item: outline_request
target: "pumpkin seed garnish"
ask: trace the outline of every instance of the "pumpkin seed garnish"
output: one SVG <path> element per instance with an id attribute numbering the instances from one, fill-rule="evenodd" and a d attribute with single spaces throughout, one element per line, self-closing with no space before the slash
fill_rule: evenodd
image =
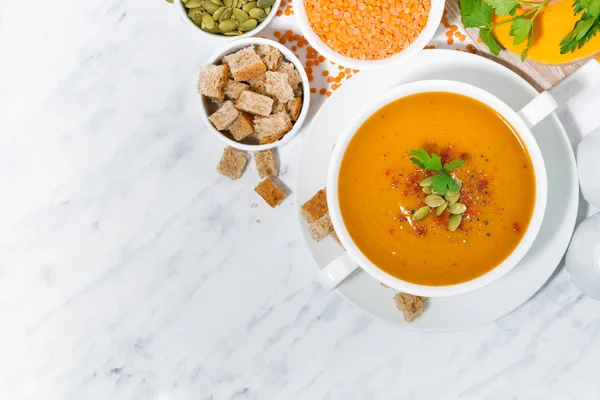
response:
<path id="1" fill-rule="evenodd" d="M 464 213 L 467 209 L 466 205 L 465 205 L 461 203 L 456 203 L 454 204 L 449 206 L 448 209 L 451 214 L 460 214 Z"/>
<path id="2" fill-rule="evenodd" d="M 248 13 L 251 17 L 260 20 L 266 18 L 266 14 L 264 10 L 260 8 L 252 8 Z"/>
<path id="3" fill-rule="evenodd" d="M 429 206 L 425 206 L 420 208 L 413 214 L 413 219 L 414 221 L 418 221 L 424 219 L 429 213 L 431 209 Z"/>
<path id="4" fill-rule="evenodd" d="M 203 5 L 203 0 L 189 0 L 186 4 L 185 2 L 185 7 L 189 9 L 198 7 Z"/>
<path id="5" fill-rule="evenodd" d="M 460 196 L 461 195 L 457 192 L 450 192 L 444 197 L 449 203 L 449 205 L 454 205 L 459 200 Z"/>
<path id="6" fill-rule="evenodd" d="M 202 15 L 202 29 L 213 29 L 215 26 L 216 25 L 214 20 L 213 19 L 210 14 L 206 13 Z"/>
<path id="7" fill-rule="evenodd" d="M 445 211 L 448 206 L 448 202 L 445 201 L 441 206 L 437 207 L 436 212 L 436 216 L 438 216 L 442 215 L 444 211 Z"/>
<path id="8" fill-rule="evenodd" d="M 456 215 L 452 215 L 449 219 L 448 226 L 448 230 L 453 231 L 455 231 L 460 226 L 462 219 L 462 214 L 454 214 Z"/>
<path id="9" fill-rule="evenodd" d="M 428 195 L 432 194 L 432 187 L 430 186 L 426 186 L 422 188 L 423 193 Z"/>
<path id="10" fill-rule="evenodd" d="M 219 22 L 222 22 L 231 18 L 232 16 L 232 10 L 231 8 L 227 8 L 222 14 L 219 18 Z"/>
<path id="11" fill-rule="evenodd" d="M 211 15 L 220 8 L 220 5 L 214 4 L 212 1 L 208 0 L 203 0 L 202 6 L 203 6 L 205 10 L 209 12 Z M 190 2 L 192 1 L 194 0 L 190 0 Z"/>
<path id="12" fill-rule="evenodd" d="M 233 16 L 240 24 L 244 22 L 249 19 L 249 18 L 248 14 L 244 11 L 240 9 L 236 8 L 235 7 L 232 11 Z"/>
<path id="13" fill-rule="evenodd" d="M 271 7 L 275 2 L 275 0 L 258 0 L 257 3 L 258 7 L 263 8 Z"/>
<path id="14" fill-rule="evenodd" d="M 227 8 L 228 7 L 224 6 L 218 9 L 213 13 L 212 18 L 215 21 L 219 21 L 219 19 Z"/>
<path id="15" fill-rule="evenodd" d="M 425 204 L 433 208 L 441 206 L 445 201 L 441 196 L 432 194 L 433 195 L 428 195 L 425 199 Z"/>
<path id="16" fill-rule="evenodd" d="M 432 179 L 431 177 L 427 177 L 423 179 L 419 182 L 419 185 L 422 187 L 427 187 L 432 185 Z"/>
<path id="17" fill-rule="evenodd" d="M 250 11 L 251 10 L 257 7 L 257 3 L 254 1 L 247 3 L 241 8 L 246 12 L 249 13 Z"/>

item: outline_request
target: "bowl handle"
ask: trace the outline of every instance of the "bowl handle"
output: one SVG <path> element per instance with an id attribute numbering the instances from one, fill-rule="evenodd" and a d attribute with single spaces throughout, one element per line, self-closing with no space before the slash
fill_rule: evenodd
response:
<path id="1" fill-rule="evenodd" d="M 558 106 L 556 102 L 549 92 L 545 91 L 537 96 L 518 112 L 519 117 L 524 121 L 528 128 L 532 128 L 557 109 Z"/>
<path id="2" fill-rule="evenodd" d="M 319 272 L 318 280 L 323 287 L 328 290 L 333 290 L 346 278 L 360 266 L 351 258 L 348 252 L 344 252 Z"/>

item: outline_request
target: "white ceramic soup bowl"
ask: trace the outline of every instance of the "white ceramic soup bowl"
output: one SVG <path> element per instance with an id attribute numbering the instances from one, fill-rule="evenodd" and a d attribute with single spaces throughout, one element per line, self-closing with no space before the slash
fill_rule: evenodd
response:
<path id="1" fill-rule="evenodd" d="M 556 109 L 556 103 L 547 92 L 541 94 L 517 113 L 501 100 L 488 92 L 474 86 L 460 82 L 439 80 L 412 82 L 391 90 L 367 107 L 364 112 L 347 125 L 335 147 L 329 167 L 327 183 L 327 199 L 332 222 L 346 252 L 321 271 L 318 279 L 327 289 L 333 289 L 339 284 L 353 271 L 359 267 L 384 284 L 399 291 L 421 296 L 434 297 L 452 296 L 466 293 L 483 287 L 499 279 L 517 265 L 531 247 L 539 231 L 545 211 L 547 198 L 547 181 L 544 161 L 540 150 L 530 128 L 538 123 Z M 429 286 L 416 284 L 399 279 L 385 272 L 367 258 L 354 243 L 344 223 L 340 209 L 338 195 L 338 180 L 341 163 L 348 145 L 359 128 L 371 115 L 384 106 L 398 99 L 411 95 L 426 92 L 448 92 L 466 96 L 485 104 L 493 109 L 512 125 L 527 149 L 534 168 L 536 187 L 536 195 L 533 214 L 529 225 L 520 242 L 514 250 L 504 261 L 482 276 L 460 284 L 441 286 Z"/>

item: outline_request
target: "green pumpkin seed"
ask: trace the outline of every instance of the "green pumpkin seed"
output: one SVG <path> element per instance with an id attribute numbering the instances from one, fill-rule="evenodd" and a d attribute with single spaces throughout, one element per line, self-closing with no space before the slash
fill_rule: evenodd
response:
<path id="1" fill-rule="evenodd" d="M 203 31 L 207 32 L 208 33 L 216 34 L 220 33 L 218 26 L 218 25 L 215 24 L 214 28 L 210 29 L 204 29 L 203 27 Z"/>
<path id="2" fill-rule="evenodd" d="M 257 26 L 258 22 L 256 19 L 249 19 L 240 24 L 240 28 L 243 32 L 247 32 L 254 29 Z"/>
<path id="3" fill-rule="evenodd" d="M 257 7 L 255 0 L 245 4 L 242 8 L 245 12 L 249 13 L 250 11 L 251 10 Z"/>
<path id="4" fill-rule="evenodd" d="M 199 7 L 203 5 L 203 0 L 189 0 L 186 4 L 185 2 L 185 7 L 189 9 Z"/>
<path id="5" fill-rule="evenodd" d="M 445 201 L 446 199 L 448 201 L 450 206 L 454 205 L 459 200 L 460 194 L 457 192 L 448 192 L 445 197 Z"/>
<path id="6" fill-rule="evenodd" d="M 197 25 L 201 25 L 202 19 L 202 17 L 204 13 L 204 11 L 202 7 L 198 7 L 194 9 L 193 9 L 188 12 L 188 17 Z"/>
<path id="7" fill-rule="evenodd" d="M 205 29 L 213 29 L 215 26 L 216 25 L 214 20 L 213 19 L 210 14 L 206 13 L 202 15 L 202 28 Z"/>
<path id="8" fill-rule="evenodd" d="M 222 14 L 219 19 L 219 23 L 230 19 L 232 15 L 232 10 L 231 8 L 227 8 Z"/>
<path id="9" fill-rule="evenodd" d="M 257 6 L 264 9 L 264 8 L 271 7 L 275 2 L 275 0 L 257 0 Z"/>
<path id="10" fill-rule="evenodd" d="M 217 5 L 222 6 L 223 4 L 222 0 L 209 0 L 212 2 Z"/>
<path id="11" fill-rule="evenodd" d="M 225 6 L 221 7 L 213 13 L 212 18 L 215 21 L 219 21 L 219 19 L 223 13 L 227 8 L 228 7 Z"/>
<path id="12" fill-rule="evenodd" d="M 438 216 L 442 215 L 444 211 L 445 211 L 448 206 L 448 202 L 444 202 L 441 206 L 437 207 L 436 212 L 436 216 Z"/>
<path id="13" fill-rule="evenodd" d="M 437 207 L 441 206 L 445 201 L 441 196 L 432 194 L 428 195 L 425 199 L 425 203 L 429 206 L 434 208 Z"/>
<path id="14" fill-rule="evenodd" d="M 220 8 L 220 6 L 216 4 L 215 4 L 209 0 L 203 0 L 202 6 L 203 6 L 205 10 L 209 12 L 211 15 Z M 191 1 L 193 0 L 189 0 Z"/>
<path id="15" fill-rule="evenodd" d="M 418 221 L 424 219 L 429 213 L 431 209 L 429 206 L 425 206 L 420 208 L 413 214 L 413 219 L 414 221 Z"/>
<path id="16" fill-rule="evenodd" d="M 233 0 L 223 0 L 224 5 L 228 7 L 231 7 L 233 3 Z"/>
<path id="17" fill-rule="evenodd" d="M 238 28 L 239 23 L 235 20 L 233 19 L 229 19 L 223 21 L 219 23 L 219 28 L 223 33 L 233 31 Z"/>
<path id="18" fill-rule="evenodd" d="M 432 187 L 430 186 L 426 186 L 422 188 L 423 193 L 429 195 L 433 194 L 432 193 Z"/>
<path id="19" fill-rule="evenodd" d="M 452 215 L 449 219 L 448 225 L 448 229 L 451 231 L 455 231 L 460 226 L 462 219 L 462 215 L 460 214 L 455 214 L 457 215 Z"/>
<path id="20" fill-rule="evenodd" d="M 237 31 L 232 31 L 230 32 L 223 32 L 223 35 L 228 36 L 236 36 L 241 34 Z"/>
<path id="21" fill-rule="evenodd" d="M 458 191 L 459 189 L 459 192 L 462 188 L 462 181 L 459 179 L 455 177 L 454 180 L 456 182 L 459 187 Z"/>
<path id="22" fill-rule="evenodd" d="M 431 177 L 427 177 L 423 179 L 419 182 L 419 184 L 422 188 L 423 187 L 431 186 L 432 184 L 432 179 Z"/>
<path id="23" fill-rule="evenodd" d="M 240 7 L 239 7 L 239 3 L 238 0 L 233 0 L 231 7 L 235 8 L 242 8 Z"/>
<path id="24" fill-rule="evenodd" d="M 271 11 L 271 7 L 267 7 L 266 9 L 265 7 L 265 12 L 268 16 L 269 15 Z"/>
<path id="25" fill-rule="evenodd" d="M 455 203 L 457 204 L 450 205 L 448 208 L 449 212 L 452 214 L 460 214 L 464 213 L 467 209 L 466 205 L 465 205 L 461 203 Z"/>
<path id="26" fill-rule="evenodd" d="M 244 22 L 249 19 L 249 18 L 248 14 L 244 11 L 236 8 L 232 10 L 233 16 L 240 24 Z"/>

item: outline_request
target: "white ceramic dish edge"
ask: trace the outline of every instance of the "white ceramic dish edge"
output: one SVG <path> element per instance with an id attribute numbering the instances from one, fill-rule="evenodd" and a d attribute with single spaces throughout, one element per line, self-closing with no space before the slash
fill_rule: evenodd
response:
<path id="1" fill-rule="evenodd" d="M 354 69 L 363 70 L 382 68 L 405 61 L 423 49 L 431 40 L 434 36 L 441 22 L 445 6 L 445 0 L 431 0 L 431 6 L 426 26 L 420 33 L 413 43 L 395 55 L 379 60 L 358 60 L 343 55 L 335 51 L 322 41 L 309 24 L 304 3 L 305 0 L 292 0 L 295 15 L 302 33 L 308 41 L 317 51 L 328 59 L 340 65 Z"/>
<path id="2" fill-rule="evenodd" d="M 285 134 L 283 138 L 278 141 L 271 143 L 262 145 L 258 144 L 256 145 L 240 143 L 228 137 L 215 128 L 208 118 L 207 105 L 210 101 L 199 93 L 201 105 L 201 116 L 204 123 L 210 132 L 228 145 L 240 150 L 253 152 L 269 150 L 286 144 L 299 132 L 306 118 L 310 104 L 310 84 L 304 68 L 299 60 L 291 51 L 281 44 L 270 39 L 251 37 L 252 38 L 240 39 L 230 43 L 221 49 L 208 60 L 208 64 L 215 64 L 221 60 L 224 56 L 251 45 L 267 44 L 276 48 L 281 52 L 286 60 L 292 63 L 300 75 L 302 80 L 303 94 L 303 103 L 301 112 L 297 120 L 290 131 Z"/>

